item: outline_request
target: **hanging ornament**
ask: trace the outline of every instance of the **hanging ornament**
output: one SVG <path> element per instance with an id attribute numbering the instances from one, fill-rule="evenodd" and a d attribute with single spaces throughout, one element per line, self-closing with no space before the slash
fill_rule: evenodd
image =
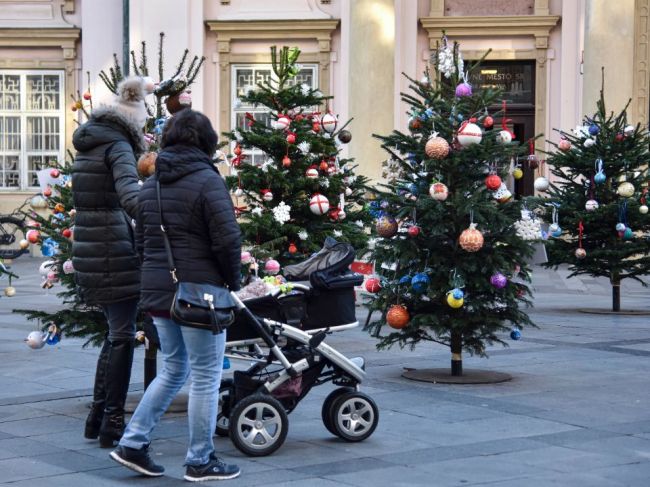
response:
<path id="1" fill-rule="evenodd" d="M 29 242 L 30 243 L 34 244 L 38 242 L 40 238 L 40 232 L 36 230 L 30 230 L 26 233 L 26 237 Z"/>
<path id="2" fill-rule="evenodd" d="M 350 142 L 352 137 L 351 133 L 347 130 L 341 130 L 338 135 L 338 137 L 339 141 L 345 144 L 346 144 Z"/>
<path id="3" fill-rule="evenodd" d="M 510 130 L 508 129 L 507 124 L 513 120 L 506 118 L 507 107 L 505 99 L 502 103 L 502 114 L 501 129 L 498 134 L 496 138 L 497 143 L 504 145 L 510 144 L 515 138 L 515 134 Z"/>
<path id="4" fill-rule="evenodd" d="M 413 291 L 419 294 L 424 293 L 427 289 L 430 283 L 430 277 L 425 273 L 416 273 L 411 280 L 411 284 Z"/>
<path id="5" fill-rule="evenodd" d="M 290 133 L 286 136 L 286 140 L 288 144 L 295 144 L 296 140 L 296 134 L 294 133 Z"/>
<path id="6" fill-rule="evenodd" d="M 488 115 L 484 118 L 483 123 L 483 125 L 485 129 L 490 129 L 492 128 L 494 124 L 494 118 Z"/>
<path id="7" fill-rule="evenodd" d="M 595 140 L 591 138 L 586 138 L 583 144 L 585 148 L 589 148 L 595 145 Z"/>
<path id="8" fill-rule="evenodd" d="M 404 306 L 400 305 L 392 305 L 389 309 L 386 316 L 386 320 L 387 324 L 393 328 L 397 329 L 401 329 L 405 327 L 409 323 L 410 317 L 408 311 Z"/>
<path id="9" fill-rule="evenodd" d="M 606 176 L 604 172 L 604 164 L 602 158 L 598 158 L 597 160 L 596 158 L 595 165 L 596 173 L 594 177 L 594 182 L 597 184 L 601 184 L 605 183 L 606 179 Z"/>
<path id="10" fill-rule="evenodd" d="M 377 221 L 375 228 L 378 235 L 383 238 L 391 238 L 397 233 L 398 227 L 397 221 L 392 216 L 386 215 L 381 215 Z"/>
<path id="11" fill-rule="evenodd" d="M 265 273 L 271 275 L 275 275 L 279 273 L 280 269 L 280 265 L 278 261 L 273 259 L 269 259 L 271 260 L 266 261 L 264 269 Z"/>
<path id="12" fill-rule="evenodd" d="M 407 232 L 409 236 L 414 238 L 418 236 L 420 234 L 421 230 L 417 225 L 413 225 L 408 228 Z"/>
<path id="13" fill-rule="evenodd" d="M 587 254 L 585 249 L 581 248 L 577 248 L 574 253 L 576 258 L 581 260 L 585 258 Z"/>
<path id="14" fill-rule="evenodd" d="M 288 155 L 286 155 L 283 157 L 282 164 L 284 168 L 288 168 L 291 166 L 292 162 Z"/>
<path id="15" fill-rule="evenodd" d="M 278 130 L 286 130 L 289 126 L 291 122 L 290 118 L 285 115 L 280 115 L 276 121 L 275 124 L 275 129 Z"/>
<path id="16" fill-rule="evenodd" d="M 490 191 L 494 191 L 498 190 L 501 186 L 502 182 L 501 178 L 496 174 L 492 174 L 488 175 L 485 180 L 485 184 L 487 189 Z"/>
<path id="17" fill-rule="evenodd" d="M 241 198 L 244 194 L 244 192 L 242 188 L 241 187 L 237 187 L 234 192 L 234 195 L 239 198 L 240 196 Z"/>
<path id="18" fill-rule="evenodd" d="M 632 239 L 634 235 L 632 230 L 630 227 L 626 227 L 626 228 L 624 231 L 623 238 L 624 240 L 628 240 Z"/>
<path id="19" fill-rule="evenodd" d="M 549 231 L 552 237 L 557 238 L 562 235 L 562 230 L 559 224 L 559 214 L 557 209 L 554 205 L 552 213 L 552 222 L 549 226 Z"/>
<path id="20" fill-rule="evenodd" d="M 540 192 L 544 192 L 548 190 L 550 185 L 548 180 L 545 176 L 541 176 L 537 178 L 536 178 L 534 182 L 534 189 Z"/>
<path id="21" fill-rule="evenodd" d="M 329 164 L 324 160 L 320 161 L 319 170 L 325 172 L 328 170 L 329 166 Z"/>
<path id="22" fill-rule="evenodd" d="M 521 211 L 521 219 L 514 223 L 516 235 L 524 240 L 532 241 L 530 240 L 539 240 L 541 237 L 541 223 L 530 210 L 525 209 Z"/>
<path id="23" fill-rule="evenodd" d="M 464 76 L 465 80 L 459 84 L 457 86 L 455 90 L 455 96 L 458 98 L 467 97 L 472 95 L 472 88 L 470 84 L 466 82 L 466 73 Z"/>
<path id="24" fill-rule="evenodd" d="M 586 256 L 586 252 L 584 248 L 583 247 L 583 240 L 584 226 L 582 220 L 580 220 L 578 226 L 579 237 L 578 242 L 578 247 L 575 251 L 574 253 L 577 259 L 584 259 Z"/>
<path id="25" fill-rule="evenodd" d="M 459 244 L 465 251 L 470 252 L 475 252 L 481 249 L 484 243 L 484 238 L 482 233 L 476 229 L 477 224 L 473 223 L 473 217 L 470 211 L 470 226 L 462 232 L 459 238 Z"/>
<path id="26" fill-rule="evenodd" d="M 628 182 L 622 182 L 618 187 L 617 191 L 618 195 L 619 195 L 625 198 L 629 198 L 633 196 L 635 191 L 634 185 Z"/>
<path id="27" fill-rule="evenodd" d="M 44 209 L 48 207 L 48 205 L 47 201 L 44 197 L 39 194 L 37 194 L 30 199 L 30 204 L 31 208 L 36 210 L 40 209 Z"/>
<path id="28" fill-rule="evenodd" d="M 600 129 L 596 124 L 592 123 L 589 127 L 588 130 L 590 135 L 592 136 L 596 136 L 599 134 L 600 130 Z"/>
<path id="29" fill-rule="evenodd" d="M 51 186 L 47 186 L 42 192 L 43 196 L 47 198 L 51 197 L 52 195 L 52 190 Z"/>
<path id="30" fill-rule="evenodd" d="M 346 187 L 345 190 L 345 195 L 349 197 L 350 196 L 353 194 L 353 190 L 349 187 Z"/>
<path id="31" fill-rule="evenodd" d="M 72 237 L 73 233 L 71 229 L 70 228 L 66 228 L 62 230 L 62 236 L 69 239 L 70 238 Z"/>
<path id="32" fill-rule="evenodd" d="M 331 134 L 335 131 L 338 123 L 337 117 L 333 113 L 329 112 L 322 117 L 321 125 L 324 131 Z"/>
<path id="33" fill-rule="evenodd" d="M 265 189 L 261 190 L 261 193 L 263 201 L 269 202 L 272 201 L 274 196 L 270 189 Z"/>
<path id="34" fill-rule="evenodd" d="M 323 215 L 327 213 L 329 209 L 330 205 L 329 204 L 329 200 L 323 195 L 319 193 L 315 193 L 311 198 L 309 204 L 310 209 L 313 214 L 318 215 Z"/>
<path id="35" fill-rule="evenodd" d="M 438 132 L 434 132 L 429 138 L 425 146 L 425 152 L 428 157 L 438 160 L 444 159 L 448 155 L 450 151 L 450 147 L 447 141 L 443 138 L 438 136 Z"/>
<path id="36" fill-rule="evenodd" d="M 570 141 L 565 138 L 562 138 L 559 143 L 558 146 L 558 147 L 561 151 L 566 152 L 570 150 L 571 149 L 571 145 Z"/>
<path id="37" fill-rule="evenodd" d="M 615 142 L 616 142 L 620 143 L 621 142 L 625 139 L 625 135 L 622 133 L 617 133 L 615 136 Z"/>
<path id="38" fill-rule="evenodd" d="M 518 166 L 514 168 L 512 172 L 513 178 L 516 180 L 520 180 L 523 176 L 524 174 L 522 169 L 520 169 L 522 168 Z"/>
<path id="39" fill-rule="evenodd" d="M 422 124 L 420 119 L 417 117 L 411 117 L 410 119 L 409 117 L 408 127 L 411 132 L 414 132 L 421 128 Z"/>
<path id="40" fill-rule="evenodd" d="M 297 248 L 295 244 L 296 243 L 290 243 L 288 249 L 289 254 L 293 254 L 292 255 L 297 253 Z"/>
<path id="41" fill-rule="evenodd" d="M 624 232 L 626 228 L 626 227 L 625 223 L 620 222 L 616 224 L 615 228 L 617 232 Z"/>
<path id="42" fill-rule="evenodd" d="M 328 166 L 327 171 L 328 175 L 332 176 L 336 174 L 337 173 L 337 169 L 335 165 L 334 166 L 333 164 Z"/>
<path id="43" fill-rule="evenodd" d="M 65 207 L 62 203 L 58 203 L 54 206 L 53 211 L 53 213 L 58 214 L 62 213 L 65 211 Z"/>
<path id="44" fill-rule="evenodd" d="M 62 269 L 65 275 L 66 274 L 70 274 L 74 272 L 73 262 L 69 259 L 65 261 L 64 261 L 62 265 Z"/>
<path id="45" fill-rule="evenodd" d="M 597 200 L 593 199 L 589 199 L 585 204 L 585 209 L 588 211 L 594 211 L 598 209 L 599 208 L 599 204 Z"/>
<path id="46" fill-rule="evenodd" d="M 40 349 L 44 347 L 46 343 L 47 339 L 47 335 L 40 331 L 31 331 L 28 335 L 24 340 L 27 345 L 28 346 L 33 349 Z"/>
<path id="47" fill-rule="evenodd" d="M 59 169 L 55 168 L 54 168 L 50 170 L 50 177 L 55 179 L 59 178 L 60 174 L 60 173 Z"/>
<path id="48" fill-rule="evenodd" d="M 480 128 L 474 123 L 476 119 L 472 118 L 468 121 L 464 121 L 458 131 L 457 138 L 459 144 L 463 147 L 467 147 L 471 145 L 478 144 L 482 141 L 482 133 Z"/>
<path id="49" fill-rule="evenodd" d="M 317 179 L 319 176 L 318 170 L 316 167 L 312 166 L 313 167 L 308 168 L 305 174 L 305 176 L 309 179 Z"/>
<path id="50" fill-rule="evenodd" d="M 504 274 L 500 273 L 494 273 L 490 278 L 490 284 L 494 287 L 498 289 L 502 289 L 506 286 L 508 281 L 506 276 Z"/>
<path id="51" fill-rule="evenodd" d="M 25 250 L 29 247 L 30 243 L 29 241 L 25 239 L 21 239 L 19 243 L 19 248 L 20 246 L 21 250 Z"/>
<path id="52" fill-rule="evenodd" d="M 639 206 L 639 212 L 642 214 L 647 214 L 648 212 L 648 206 L 645 204 L 643 204 Z"/>
<path id="53" fill-rule="evenodd" d="M 447 198 L 449 193 L 448 189 L 446 185 L 440 182 L 434 182 L 430 187 L 429 192 L 432 198 L 438 201 L 445 201 Z"/>
<path id="54" fill-rule="evenodd" d="M 512 198 L 512 194 L 507 187 L 505 183 L 501 182 L 499 188 L 493 193 L 493 197 L 500 203 L 506 203 Z"/>
<path id="55" fill-rule="evenodd" d="M 520 340 L 522 336 L 521 331 L 518 327 L 513 327 L 511 330 L 510 334 L 510 338 L 515 341 L 516 341 Z"/>
<path id="56" fill-rule="evenodd" d="M 366 280 L 365 284 L 365 288 L 367 292 L 372 293 L 377 293 L 381 290 L 381 286 L 380 281 L 379 279 L 375 277 L 371 277 Z"/>
<path id="57" fill-rule="evenodd" d="M 237 156 L 241 156 L 242 152 L 243 152 L 241 147 L 240 144 L 236 144 L 236 145 L 233 150 L 234 155 Z"/>
<path id="58" fill-rule="evenodd" d="M 464 302 L 464 293 L 459 289 L 454 289 L 446 293 L 446 301 L 448 305 L 452 308 L 457 309 L 463 306 Z"/>
<path id="59" fill-rule="evenodd" d="M 4 293 L 6 297 L 11 297 L 15 296 L 16 292 L 16 289 L 12 286 L 8 286 L 4 288 Z"/>

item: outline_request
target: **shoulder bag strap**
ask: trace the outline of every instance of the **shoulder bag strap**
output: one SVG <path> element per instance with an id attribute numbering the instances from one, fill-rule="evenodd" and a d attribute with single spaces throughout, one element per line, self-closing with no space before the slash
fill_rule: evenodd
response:
<path id="1" fill-rule="evenodd" d="M 178 281 L 176 274 L 176 269 L 174 261 L 171 247 L 167 233 L 166 227 L 163 222 L 163 217 L 161 199 L 161 189 L 159 180 L 156 180 L 156 189 L 157 195 L 158 209 L 160 221 L 160 228 L 162 232 L 165 247 L 167 256 L 168 264 L 173 283 L 177 285 Z"/>

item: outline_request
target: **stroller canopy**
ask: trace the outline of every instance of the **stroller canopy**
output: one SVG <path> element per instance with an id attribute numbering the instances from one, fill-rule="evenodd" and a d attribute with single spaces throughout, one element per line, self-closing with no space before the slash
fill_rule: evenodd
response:
<path id="1" fill-rule="evenodd" d="M 297 264 L 286 266 L 283 273 L 287 280 L 294 281 L 309 281 L 313 283 L 314 277 L 318 274 L 332 276 L 347 272 L 349 267 L 354 260 L 355 254 L 354 249 L 350 244 L 337 242 L 334 238 L 328 237 L 325 241 L 323 248 L 318 252 L 306 260 Z"/>

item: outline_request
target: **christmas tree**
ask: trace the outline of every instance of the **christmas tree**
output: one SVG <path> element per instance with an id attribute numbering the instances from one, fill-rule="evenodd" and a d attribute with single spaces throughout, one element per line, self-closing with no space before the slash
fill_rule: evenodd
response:
<path id="1" fill-rule="evenodd" d="M 45 330 L 54 324 L 58 335 L 87 338 L 86 344 L 100 345 L 103 341 L 108 327 L 101 307 L 85 305 L 77 296 L 72 259 L 72 245 L 75 211 L 72 198 L 71 177 L 74 155 L 69 152 L 69 160 L 44 169 L 38 175 L 45 181 L 42 194 L 47 210 L 45 214 L 30 211 L 25 214 L 29 218 L 27 238 L 31 244 L 38 244 L 43 255 L 50 259 L 41 265 L 42 285 L 46 290 L 59 283 L 63 289 L 56 294 L 62 300 L 62 307 L 54 312 L 35 310 L 13 310 L 26 316 L 28 320 L 39 320 Z M 140 53 L 131 52 L 131 67 L 134 74 L 143 77 L 146 89 L 154 95 L 153 103 L 147 105 L 149 117 L 145 125 L 145 137 L 149 151 L 141 156 L 138 162 L 138 170 L 143 178 L 154 174 L 156 152 L 164 123 L 168 116 L 183 108 L 191 105 L 191 97 L 188 89 L 196 78 L 205 58 L 194 57 L 188 64 L 189 50 L 185 51 L 172 76 L 165 79 L 163 70 L 164 34 L 161 32 L 158 49 L 158 70 L 159 82 L 154 82 L 150 76 L 145 42 L 141 47 Z M 88 87 L 82 95 L 79 91 L 72 101 L 71 110 L 80 113 L 80 123 L 92 115 L 93 99 L 90 87 L 90 73 L 88 73 Z M 116 55 L 114 55 L 114 65 L 106 72 L 102 71 L 98 76 L 114 94 L 124 76 Z M 138 328 L 142 329 L 142 320 L 138 320 Z"/>
<path id="2" fill-rule="evenodd" d="M 234 144 L 230 175 L 226 180 L 235 197 L 245 244 L 248 248 L 243 258 L 245 263 L 266 260 L 264 271 L 268 274 L 277 273 L 282 265 L 300 260 L 320 249 L 327 235 L 350 243 L 358 250 L 365 249 L 368 237 L 363 226 L 370 220 L 363 206 L 364 187 L 368 179 L 355 175 L 352 160 L 340 157 L 340 145 L 351 141 L 351 135 L 328 108 L 330 98 L 306 85 L 298 85 L 294 79 L 301 69 L 297 62 L 300 51 L 296 48 L 283 47 L 279 50 L 272 46 L 271 51 L 273 72 L 275 76 L 259 84 L 240 99 L 242 103 L 268 109 L 268 116 L 255 118 L 251 113 L 246 113 L 246 126 L 227 134 Z M 246 160 L 251 150 L 264 153 L 259 164 Z"/>
<path id="3" fill-rule="evenodd" d="M 626 109 L 617 114 L 607 113 L 602 88 L 596 112 L 592 117 L 585 117 L 583 124 L 571 132 L 560 131 L 562 138 L 555 146 L 557 150 L 546 160 L 555 179 L 548 190 L 549 201 L 556 205 L 559 218 L 552 230 L 560 237 L 546 243 L 549 256 L 548 266 L 556 267 L 561 264 L 569 264 L 570 276 L 586 275 L 608 278 L 612 286 L 612 311 L 620 311 L 620 284 L 623 279 L 633 279 L 645 285 L 641 278 L 650 272 L 650 240 L 647 236 L 650 229 L 650 219 L 647 214 L 648 172 L 648 149 L 650 145 L 650 136 L 645 128 L 628 124 Z"/>
<path id="4" fill-rule="evenodd" d="M 514 327 L 512 337 L 518 338 L 518 327 L 532 323 L 521 307 L 529 303 L 527 258 L 533 253 L 529 243 L 516 232 L 515 224 L 522 215 L 522 205 L 513 198 L 503 181 L 514 168 L 512 162 L 521 151 L 507 127 L 504 112 L 500 128 L 493 128 L 495 121 L 487 110 L 500 102 L 499 93 L 489 88 L 475 93 L 467 82 L 468 73 L 479 64 L 470 65 L 467 73 L 456 42 L 452 47 L 445 37 L 432 58 L 438 75 L 433 80 L 428 72 L 421 81 L 410 79 L 412 93 L 402 94 L 402 98 L 410 107 L 409 134 L 396 131 L 386 136 L 377 136 L 390 156 L 385 172 L 388 182 L 377 189 L 377 198 L 371 205 L 376 221 L 376 237 L 371 254 L 377 276 L 366 281 L 366 288 L 371 294 L 368 309 L 381 312 L 381 319 L 366 326 L 379 340 L 378 348 L 386 348 L 396 344 L 413 347 L 421 341 L 437 342 L 451 348 L 451 375 L 462 376 L 462 351 L 485 356 L 487 344 L 504 343 L 499 333 Z M 386 334 L 382 334 L 385 323 L 393 328 Z"/>

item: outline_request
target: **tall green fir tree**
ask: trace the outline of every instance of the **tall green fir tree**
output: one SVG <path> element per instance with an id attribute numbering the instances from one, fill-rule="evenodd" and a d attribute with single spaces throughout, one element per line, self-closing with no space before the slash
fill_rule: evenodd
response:
<path id="1" fill-rule="evenodd" d="M 414 348 L 419 342 L 435 342 L 449 347 L 451 352 L 451 376 L 463 376 L 462 351 L 485 357 L 487 344 L 497 343 L 506 344 L 503 333 L 511 332 L 514 339 L 520 338 L 520 327 L 532 324 L 523 307 L 530 304 L 529 269 L 527 264 L 532 253 L 532 246 L 517 233 L 515 223 L 522 217 L 522 204 L 513 198 L 504 181 L 514 169 L 513 162 L 523 150 L 508 129 L 504 112 L 498 127 L 490 108 L 501 104 L 500 93 L 489 88 L 475 93 L 467 82 L 468 74 L 479 65 L 465 66 L 456 43 L 451 44 L 444 36 L 431 60 L 437 69 L 434 76 L 429 71 L 421 81 L 409 78 L 411 92 L 402 94 L 402 100 L 410 106 L 409 134 L 395 130 L 390 135 L 376 136 L 390 157 L 383 172 L 389 181 L 379 186 L 371 209 L 376 219 L 374 247 L 369 254 L 377 274 L 365 282 L 370 294 L 368 310 L 381 312 L 381 318 L 365 327 L 379 339 L 378 348 L 387 348 L 396 345 Z"/>
<path id="2" fill-rule="evenodd" d="M 264 113 L 246 113 L 244 123 L 228 135 L 235 153 L 230 162 L 231 170 L 227 182 L 235 198 L 246 249 L 243 262 L 258 261 L 262 273 L 275 274 L 283 265 L 301 260 L 320 249 L 328 236 L 350 243 L 358 250 L 365 249 L 368 238 L 366 230 L 370 215 L 364 209 L 364 189 L 368 179 L 355 173 L 353 161 L 340 155 L 343 145 L 351 140 L 351 134 L 330 109 L 331 98 L 305 84 L 296 83 L 296 78 L 302 69 L 297 63 L 300 52 L 297 48 L 271 47 L 272 75 L 240 98 L 241 106 L 264 107 Z M 253 160 L 252 153 L 262 155 Z"/>
<path id="3" fill-rule="evenodd" d="M 32 209 L 25 212 L 29 229 L 26 236 L 29 242 L 38 246 L 44 256 L 48 258 L 40 267 L 43 289 L 53 289 L 61 300 L 61 307 L 55 311 L 36 309 L 18 309 L 14 311 L 40 323 L 44 330 L 56 330 L 56 336 L 81 337 L 86 339 L 86 344 L 100 345 L 104 340 L 108 328 L 105 316 L 100 307 L 87 305 L 80 300 L 77 294 L 72 260 L 72 243 L 74 239 L 74 224 L 75 212 L 72 195 L 71 178 L 74 155 L 68 152 L 68 159 L 39 169 L 39 177 L 42 181 L 42 193 L 31 199 Z M 149 116 L 145 125 L 144 136 L 149 149 L 138 160 L 138 170 L 142 179 L 151 176 L 155 170 L 155 160 L 163 127 L 167 118 L 179 110 L 191 106 L 189 88 L 196 78 L 206 58 L 191 57 L 186 49 L 170 77 L 165 77 L 164 66 L 164 33 L 160 33 L 158 47 L 158 62 L 155 70 L 149 69 L 146 45 L 143 41 L 138 53 L 131 51 L 130 61 L 132 74 L 143 77 L 145 88 L 152 96 L 147 98 L 146 105 Z M 72 100 L 70 109 L 78 114 L 80 124 L 87 120 L 93 109 L 93 94 L 90 88 L 90 73 L 88 73 L 87 87 L 83 94 L 79 92 Z M 99 72 L 99 78 L 111 92 L 116 93 L 118 84 L 126 77 L 115 54 L 114 63 L 107 71 Z M 141 319 L 137 327 L 142 328 Z M 159 80 L 152 80 L 156 74 Z"/>
<path id="4" fill-rule="evenodd" d="M 621 311 L 621 280 L 631 279 L 647 285 L 643 278 L 650 273 L 650 220 L 647 203 L 650 136 L 646 128 L 629 124 L 626 109 L 619 113 L 607 112 L 603 88 L 594 115 L 585 117 L 582 125 L 571 131 L 560 131 L 561 141 L 553 144 L 555 151 L 549 155 L 547 162 L 554 177 L 547 192 L 548 199 L 557 209 L 559 229 L 555 229 L 560 237 L 547 241 L 548 259 L 547 266 L 556 268 L 561 264 L 569 264 L 570 277 L 582 275 L 607 278 L 612 286 L 612 311 Z"/>

